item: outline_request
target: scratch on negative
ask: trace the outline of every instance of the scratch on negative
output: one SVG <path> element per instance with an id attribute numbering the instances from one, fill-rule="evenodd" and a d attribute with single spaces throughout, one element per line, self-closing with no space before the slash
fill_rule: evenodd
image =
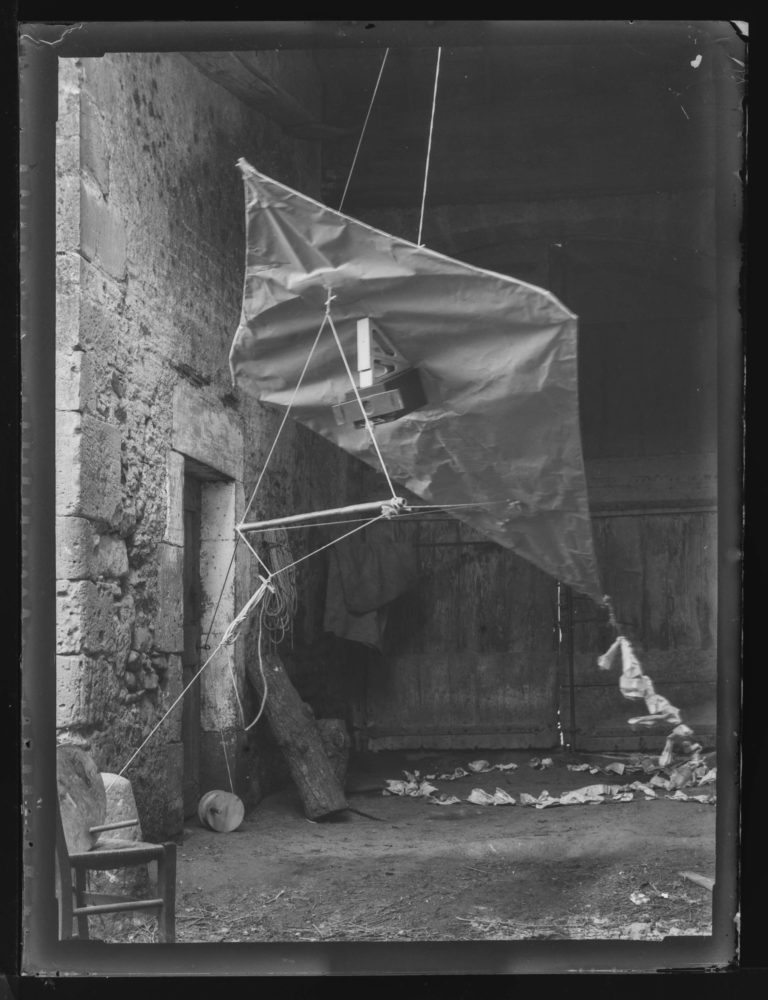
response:
<path id="1" fill-rule="evenodd" d="M 46 45 L 52 47 L 58 46 L 68 35 L 77 30 L 81 30 L 85 27 L 85 23 L 80 22 L 65 29 L 61 36 L 56 41 L 48 41 L 44 39 L 40 39 L 28 34 L 22 34 L 19 36 L 20 40 L 28 40 L 37 45 Z"/>

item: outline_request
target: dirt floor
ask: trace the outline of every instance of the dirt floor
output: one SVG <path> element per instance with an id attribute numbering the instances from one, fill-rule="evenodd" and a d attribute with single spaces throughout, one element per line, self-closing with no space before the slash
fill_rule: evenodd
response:
<path id="1" fill-rule="evenodd" d="M 180 942 L 405 941 L 620 938 L 658 940 L 670 935 L 711 935 L 711 891 L 680 876 L 684 870 L 715 878 L 715 805 L 659 799 L 545 808 L 462 804 L 439 806 L 418 798 L 383 795 L 385 778 L 402 779 L 404 770 L 443 774 L 480 757 L 492 763 L 516 762 L 519 769 L 476 774 L 450 782 L 433 781 L 441 791 L 465 799 L 474 787 L 493 793 L 498 786 L 518 799 L 521 792 L 557 794 L 598 782 L 628 782 L 639 776 L 609 777 L 569 771 L 565 763 L 584 761 L 604 766 L 621 756 L 551 754 L 555 764 L 543 772 L 528 767 L 531 752 L 370 753 L 353 758 L 348 781 L 349 811 L 330 821 L 315 823 L 304 818 L 297 794 L 291 788 L 269 796 L 248 813 L 237 832 L 213 833 L 190 821 L 179 850 L 177 885 L 177 937 Z M 150 918 L 138 916 L 117 940 L 147 941 L 155 937 Z"/>

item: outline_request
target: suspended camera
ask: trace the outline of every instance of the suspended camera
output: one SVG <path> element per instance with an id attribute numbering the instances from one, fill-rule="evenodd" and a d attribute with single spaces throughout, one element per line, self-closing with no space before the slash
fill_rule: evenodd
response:
<path id="1" fill-rule="evenodd" d="M 427 401 L 420 375 L 417 369 L 408 367 L 408 363 L 389 342 L 383 334 L 369 318 L 357 320 L 357 366 L 359 374 L 359 385 L 358 394 L 368 420 L 373 424 L 383 423 L 395 420 L 423 406 Z M 360 404 L 354 391 L 348 391 L 342 403 L 334 404 L 332 408 L 336 422 L 339 426 L 352 425 L 357 428 L 365 427 L 365 420 L 360 411 Z"/>

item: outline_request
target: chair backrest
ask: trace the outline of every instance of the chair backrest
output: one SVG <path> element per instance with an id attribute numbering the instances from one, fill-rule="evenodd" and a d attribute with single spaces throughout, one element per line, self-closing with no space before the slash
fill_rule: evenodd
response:
<path id="1" fill-rule="evenodd" d="M 91 850 L 95 844 L 98 835 L 90 832 L 91 828 L 105 823 L 106 813 L 106 793 L 101 775 L 92 757 L 79 747 L 67 745 L 57 747 L 57 785 L 60 821 L 68 853 L 80 853 Z"/>

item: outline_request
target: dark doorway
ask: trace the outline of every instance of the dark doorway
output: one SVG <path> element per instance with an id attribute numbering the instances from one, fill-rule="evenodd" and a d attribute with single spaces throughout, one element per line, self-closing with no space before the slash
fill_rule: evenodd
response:
<path id="1" fill-rule="evenodd" d="M 201 631 L 201 592 L 200 569 L 201 519 L 201 480 L 186 462 L 185 467 L 183 508 L 184 512 L 184 558 L 183 581 L 184 619 L 183 683 L 186 688 L 199 667 L 202 638 Z M 185 819 L 194 814 L 199 800 L 200 742 L 200 684 L 194 684 L 184 698 L 182 716 L 182 739 L 184 751 L 183 770 L 183 806 Z"/>

